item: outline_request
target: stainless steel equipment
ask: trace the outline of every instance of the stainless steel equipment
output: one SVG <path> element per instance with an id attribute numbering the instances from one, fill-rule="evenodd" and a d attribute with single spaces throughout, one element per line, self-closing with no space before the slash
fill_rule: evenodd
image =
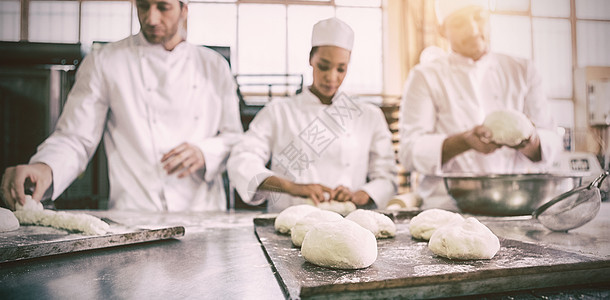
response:
<path id="1" fill-rule="evenodd" d="M 580 185 L 582 177 L 577 174 L 559 175 L 535 173 L 537 174 L 499 174 L 491 175 L 469 174 L 448 174 L 443 176 L 444 182 L 449 195 L 455 200 L 458 207 L 462 212 L 483 215 L 510 216 L 531 214 L 534 210 L 554 197 L 570 190 Z"/>
<path id="2" fill-rule="evenodd" d="M 601 205 L 600 187 L 603 181 L 610 173 L 606 171 L 589 184 L 570 191 L 560 195 L 543 205 L 534 211 L 533 216 L 535 218 L 546 227 L 554 231 L 567 231 L 581 226 L 589 222 L 596 216 L 600 209 Z"/>

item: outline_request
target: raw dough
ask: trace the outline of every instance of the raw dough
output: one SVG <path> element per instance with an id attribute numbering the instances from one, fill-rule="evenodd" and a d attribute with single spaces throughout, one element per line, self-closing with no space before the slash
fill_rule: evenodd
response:
<path id="1" fill-rule="evenodd" d="M 491 130 L 492 135 L 491 140 L 497 144 L 513 146 L 519 145 L 522 141 L 530 138 L 534 132 L 535 129 L 531 121 L 523 113 L 512 110 L 498 110 L 487 115 L 483 123 L 483 125 Z"/>
<path id="2" fill-rule="evenodd" d="M 383 214 L 374 211 L 358 209 L 348 215 L 346 219 L 353 221 L 366 229 L 370 231 L 374 234 L 376 238 L 385 238 L 394 237 L 396 234 L 396 227 L 394 223 L 390 218 Z"/>
<path id="3" fill-rule="evenodd" d="M 489 259 L 493 258 L 500 248 L 499 240 L 495 234 L 484 225 L 479 222 L 476 218 L 471 217 L 461 222 L 442 227 L 435 231 L 430 240 L 428 246 L 431 251 L 436 254 L 451 259 L 458 259 L 462 260 L 475 259 Z"/>
<path id="4" fill-rule="evenodd" d="M 41 203 L 32 199 L 31 196 L 26 196 L 26 204 L 23 206 L 17 203 L 14 214 L 22 225 L 32 225 L 47 226 L 65 230 L 82 232 L 89 235 L 101 235 L 106 233 L 109 229 L 109 225 L 96 217 L 87 214 L 79 213 L 58 212 L 44 209 Z"/>
<path id="5" fill-rule="evenodd" d="M 27 210 L 42 211 L 44 208 L 41 202 L 33 200 L 31 196 L 27 195 L 25 196 L 26 202 L 22 207 L 21 203 L 17 202 L 16 203 L 16 210 L 18 211 L 23 210 Z"/>
<path id="6" fill-rule="evenodd" d="M 7 209 L 3 208 L 0 207 L 0 232 L 4 232 L 13 231 L 18 229 L 20 225 L 18 220 L 15 216 L 12 211 Z"/>
<path id="7" fill-rule="evenodd" d="M 373 264 L 377 257 L 377 242 L 374 235 L 368 230 L 364 228 L 352 221 L 345 219 L 340 221 L 322 223 L 312 228 L 306 235 L 303 241 L 301 249 L 302 256 L 309 262 L 318 266 L 341 269 L 356 269 L 365 268 Z"/>
<path id="8" fill-rule="evenodd" d="M 423 203 L 423 198 L 419 194 L 411 192 L 412 193 L 406 193 L 394 196 L 388 203 L 386 209 L 391 210 L 396 210 L 405 209 L 407 210 L 420 208 Z"/>
<path id="9" fill-rule="evenodd" d="M 316 207 L 311 205 L 304 204 L 300 205 L 291 206 L 285 209 L 276 217 L 274 225 L 275 229 L 281 233 L 285 234 L 289 234 L 291 229 L 296 223 L 299 219 L 303 217 L 312 212 L 319 210 L 320 209 Z"/>
<path id="10" fill-rule="evenodd" d="M 344 218 L 339 214 L 335 212 L 324 210 L 319 210 L 310 213 L 296 222 L 296 224 L 292 227 L 291 232 L 291 236 L 292 242 L 295 246 L 300 247 L 304 238 L 306 234 L 311 228 L 317 224 L 324 222 L 340 221 Z"/>
<path id="11" fill-rule="evenodd" d="M 435 230 L 447 224 L 458 221 L 462 221 L 465 219 L 459 214 L 440 209 L 427 209 L 411 219 L 409 226 L 410 233 L 413 237 L 418 239 L 429 240 Z"/>
<path id="12" fill-rule="evenodd" d="M 356 205 L 352 202 L 348 201 L 342 202 L 331 200 L 332 201 L 328 201 L 322 202 L 318 204 L 318 208 L 325 210 L 333 211 L 342 215 L 345 216 L 354 211 L 357 209 Z"/>

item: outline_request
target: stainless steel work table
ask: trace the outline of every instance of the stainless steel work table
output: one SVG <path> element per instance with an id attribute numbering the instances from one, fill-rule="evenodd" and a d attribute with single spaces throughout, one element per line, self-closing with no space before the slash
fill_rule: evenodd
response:
<path id="1" fill-rule="evenodd" d="M 186 234 L 181 238 L 65 254 L 0 264 L 0 299 L 253 299 L 283 299 L 284 295 L 254 233 L 253 218 L 261 213 L 255 212 L 197 213 L 185 214 L 141 214 L 106 211 L 93 211 L 97 215 L 110 217 L 114 220 L 132 225 L 156 224 L 185 226 Z M 610 203 L 602 203 L 602 210 L 592 222 L 567 234 L 540 230 L 540 225 L 531 220 L 507 220 L 500 218 L 480 217 L 500 237 L 543 244 L 582 254 L 610 258 Z M 601 298 L 610 296 L 610 289 L 597 285 L 589 287 L 543 290 L 535 292 L 521 291 L 501 294 L 497 297 L 530 298 L 534 295 L 555 299 L 566 299 L 575 295 L 587 298 Z"/>

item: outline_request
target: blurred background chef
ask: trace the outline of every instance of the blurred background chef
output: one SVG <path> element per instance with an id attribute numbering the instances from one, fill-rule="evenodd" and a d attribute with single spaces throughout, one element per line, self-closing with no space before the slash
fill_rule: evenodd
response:
<path id="1" fill-rule="evenodd" d="M 396 170 L 394 153 L 391 144 L 391 136 L 381 110 L 374 105 L 355 101 L 338 91 L 347 73 L 354 39 L 353 30 L 338 18 L 330 18 L 314 24 L 312 35 L 312 45 L 309 62 L 313 70 L 313 84 L 291 99 L 276 100 L 267 104 L 256 116 L 245 135 L 244 139 L 234 147 L 228 162 L 229 177 L 245 203 L 256 205 L 267 199 L 269 211 L 280 211 L 288 206 L 305 203 L 307 198 L 317 202 L 329 200 L 350 201 L 358 206 L 383 207 L 396 192 Z M 270 170 L 264 166 L 272 157 Z"/>
<path id="2" fill-rule="evenodd" d="M 562 149 L 561 138 L 554 130 L 555 126 L 542 85 L 542 79 L 530 60 L 489 52 L 489 0 L 437 0 L 436 11 L 441 33 L 448 41 L 451 49 L 450 53 L 444 54 L 437 51 L 427 51 L 425 59 L 411 71 L 404 87 L 400 117 L 400 141 L 399 160 L 407 170 L 423 173 L 418 191 L 424 198 L 431 195 L 445 193 L 441 179 L 425 176 L 446 173 L 515 173 L 538 172 L 548 169 L 556 156 Z M 532 121 L 536 128 L 534 134 L 518 147 L 508 147 L 489 142 L 490 131 L 481 125 L 488 113 L 500 109 L 510 109 L 522 112 Z"/>
<path id="3" fill-rule="evenodd" d="M 186 211 L 224 210 L 226 206 L 221 174 L 230 149 L 242 131 L 239 115 L 236 87 L 228 65 L 224 58 L 212 50 L 186 43 L 181 29 L 188 12 L 186 0 L 137 0 L 136 5 L 142 31 L 121 41 L 109 44 L 87 56 L 78 70 L 76 81 L 53 134 L 39 146 L 38 151 L 27 164 L 7 168 L 2 179 L 2 194 L 7 206 L 14 209 L 16 202 L 25 203 L 24 184 L 32 184 L 34 200 L 41 201 L 45 192 L 55 200 L 84 169 L 93 155 L 103 134 L 108 163 L 110 190 L 109 209 L 144 211 Z"/>

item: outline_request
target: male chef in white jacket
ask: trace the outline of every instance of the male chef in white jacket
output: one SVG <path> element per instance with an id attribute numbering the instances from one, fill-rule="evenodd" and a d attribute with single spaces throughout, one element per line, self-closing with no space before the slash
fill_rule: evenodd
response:
<path id="1" fill-rule="evenodd" d="M 242 133 L 235 84 L 228 65 L 222 56 L 212 50 L 186 43 L 181 27 L 187 16 L 187 0 L 136 0 L 141 32 L 115 43 L 111 43 L 87 55 L 78 70 L 76 80 L 54 132 L 40 146 L 28 164 L 7 168 L 2 179 L 2 195 L 8 207 L 14 209 L 16 202 L 25 203 L 24 182 L 35 185 L 32 197 L 39 202 L 45 192 L 55 200 L 86 167 L 103 135 L 107 157 L 110 186 L 109 209 L 144 211 L 201 211 L 226 209 L 226 200 L 221 179 L 221 173 L 231 148 Z"/>
<path id="2" fill-rule="evenodd" d="M 293 205 L 307 203 L 307 199 L 317 203 L 328 200 L 349 201 L 361 207 L 385 207 L 390 198 L 396 194 L 396 163 L 388 126 L 381 110 L 372 104 L 359 102 L 338 91 L 347 72 L 354 38 L 353 29 L 335 17 L 317 22 L 312 31 L 312 48 L 309 62 L 313 69 L 313 84 L 291 99 L 273 100 L 260 111 L 252 122 L 243 140 L 234 147 L 227 165 L 230 180 L 244 201 L 255 205 L 267 200 L 268 211 L 276 212 Z M 270 170 L 264 167 L 271 158 Z"/>
<path id="3" fill-rule="evenodd" d="M 411 71 L 405 85 L 400 114 L 400 141 L 399 160 L 406 169 L 428 175 L 456 172 L 483 173 L 514 173 L 546 171 L 561 148 L 561 139 L 554 129 L 554 124 L 541 82 L 541 78 L 530 60 L 489 52 L 489 0 L 439 0 L 436 7 L 441 33 L 449 41 L 451 52 L 426 62 L 422 62 Z M 489 142 L 490 131 L 481 125 L 487 114 L 498 109 L 510 109 L 522 112 L 532 121 L 536 128 L 534 135 L 517 147 L 508 147 Z M 423 176 L 418 191 L 425 198 L 432 195 L 447 195 L 439 178 Z"/>

